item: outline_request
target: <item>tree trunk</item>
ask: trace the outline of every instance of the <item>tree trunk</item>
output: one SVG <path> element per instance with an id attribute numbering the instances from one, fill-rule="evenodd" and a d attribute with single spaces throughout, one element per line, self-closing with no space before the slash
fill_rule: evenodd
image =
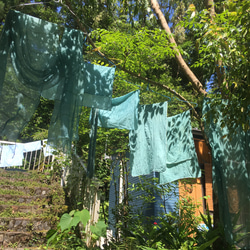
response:
<path id="1" fill-rule="evenodd" d="M 205 3 L 207 9 L 209 10 L 211 18 L 213 18 L 215 15 L 214 1 L 212 0 L 206 0 Z"/>
<path id="2" fill-rule="evenodd" d="M 185 74 L 188 78 L 192 84 L 193 88 L 197 90 L 199 94 L 206 95 L 207 93 L 200 81 L 198 79 L 190 69 L 189 67 L 184 60 L 178 48 L 175 40 L 173 36 L 166 20 L 163 14 L 157 1 L 158 0 L 151 0 L 151 4 L 153 9 L 161 23 L 162 26 L 166 32 L 168 34 L 170 43 L 171 43 L 175 46 L 173 48 L 175 53 L 175 57 L 177 61 L 177 62 L 181 69 Z"/>

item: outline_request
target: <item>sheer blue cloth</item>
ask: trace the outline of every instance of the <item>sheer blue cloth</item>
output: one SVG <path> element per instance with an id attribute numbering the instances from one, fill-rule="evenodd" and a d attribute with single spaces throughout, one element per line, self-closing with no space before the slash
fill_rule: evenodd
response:
<path id="1" fill-rule="evenodd" d="M 205 132 L 209 140 L 212 151 L 212 163 L 213 185 L 213 192 L 218 196 L 220 219 L 224 228 L 226 239 L 230 244 L 234 244 L 236 238 L 240 236 L 238 233 L 245 234 L 250 232 L 250 147 L 250 129 L 244 131 L 240 125 L 235 124 L 235 121 L 222 114 L 221 110 L 229 105 L 227 100 L 216 100 L 205 98 L 203 105 L 203 113 L 205 120 Z M 244 249 L 250 249 L 250 238 L 248 237 L 238 245 Z M 233 131 L 230 131 L 227 125 L 229 122 L 237 128 Z M 241 230 L 235 230 L 236 227 L 241 228 Z M 241 104 L 239 99 L 239 106 Z"/>
<path id="2" fill-rule="evenodd" d="M 72 142 L 78 139 L 78 130 L 79 118 L 82 106 L 96 107 L 104 109 L 111 109 L 112 94 L 114 74 L 115 69 L 113 68 L 96 65 L 91 64 L 83 61 L 83 46 L 84 34 L 80 31 L 63 27 L 20 12 L 11 10 L 8 14 L 5 23 L 0 39 L 0 95 L 1 99 L 0 110 L 0 135 L 10 140 L 14 141 L 18 138 L 19 134 L 30 120 L 38 105 L 41 96 L 54 101 L 54 108 L 48 134 L 48 143 L 56 148 L 61 149 L 66 152 L 71 150 Z"/>

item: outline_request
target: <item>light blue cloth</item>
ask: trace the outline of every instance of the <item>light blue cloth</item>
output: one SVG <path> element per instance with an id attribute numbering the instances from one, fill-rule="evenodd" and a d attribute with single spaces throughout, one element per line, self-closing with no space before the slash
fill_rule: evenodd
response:
<path id="1" fill-rule="evenodd" d="M 17 166 L 21 166 L 23 163 L 23 144 L 17 144 L 13 145 L 6 145 L 2 146 L 1 160 L 0 167 L 6 167 Z"/>
<path id="2" fill-rule="evenodd" d="M 43 152 L 45 157 L 52 156 L 54 154 L 55 150 L 54 148 L 47 144 L 48 140 L 43 140 Z"/>
<path id="3" fill-rule="evenodd" d="M 167 112 L 168 102 L 159 103 L 148 105 L 140 105 L 138 111 L 139 111 L 138 120 L 138 125 L 137 129 L 130 131 L 129 135 L 130 157 L 130 161 L 132 172 L 132 176 L 147 175 L 154 171 L 157 172 L 162 172 L 166 170 L 167 146 Z"/>
<path id="4" fill-rule="evenodd" d="M 106 110 L 111 110 L 112 102 L 113 83 L 115 71 L 115 68 L 108 67 L 87 63 L 85 62 L 83 65 L 83 73 L 84 87 L 83 106 L 84 106 Z"/>
<path id="5" fill-rule="evenodd" d="M 201 171 L 199 166 L 196 152 L 193 138 L 191 124 L 190 111 L 187 111 L 180 114 L 167 118 L 168 123 L 167 136 L 167 147 L 166 170 L 160 173 L 160 184 L 168 183 L 179 179 L 186 178 L 197 178 L 201 177 Z"/>
<path id="6" fill-rule="evenodd" d="M 41 141 L 33 141 L 35 142 L 24 143 L 23 146 L 23 152 L 29 152 L 34 151 L 41 150 Z"/>
<path id="7" fill-rule="evenodd" d="M 140 90 L 136 90 L 125 95 L 117 98 L 112 99 L 112 109 L 109 111 L 103 110 L 99 110 L 98 119 L 98 125 L 99 127 L 108 128 L 114 128 L 132 130 L 136 129 L 136 127 L 138 123 L 138 116 L 139 94 Z"/>

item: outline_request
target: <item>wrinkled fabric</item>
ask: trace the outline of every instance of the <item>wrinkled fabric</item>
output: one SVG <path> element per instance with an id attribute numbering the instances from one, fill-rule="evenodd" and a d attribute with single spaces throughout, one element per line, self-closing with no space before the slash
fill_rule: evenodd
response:
<path id="1" fill-rule="evenodd" d="M 167 134 L 167 147 L 166 170 L 160 173 L 160 184 L 168 183 L 179 179 L 186 178 L 197 178 L 201 177 L 201 171 L 199 166 L 194 143 L 192 132 L 191 124 L 190 111 L 187 111 L 180 114 L 167 118 L 168 123 Z"/>
<path id="2" fill-rule="evenodd" d="M 84 96 L 82 105 L 87 107 L 96 108 L 104 110 L 111 110 L 112 104 L 113 83 L 115 71 L 115 67 L 107 67 L 88 63 L 84 62 L 82 70 L 83 71 L 84 83 Z"/>
<path id="3" fill-rule="evenodd" d="M 88 177 L 92 178 L 94 174 L 95 170 L 95 160 L 96 140 L 97 130 L 98 126 L 106 128 L 111 128 L 126 129 L 130 130 L 134 129 L 137 125 L 138 121 L 138 115 L 139 95 L 139 91 L 137 90 L 121 97 L 115 98 L 112 101 L 112 106 L 111 111 L 95 109 L 95 108 L 92 109 L 90 115 L 90 123 L 91 125 L 89 151 L 87 173 Z"/>
<path id="4" fill-rule="evenodd" d="M 130 159 L 131 172 L 132 176 L 146 175 L 152 172 L 164 172 L 166 168 L 167 148 L 167 135 L 166 137 L 167 129 L 167 102 L 162 103 L 158 103 L 149 105 L 140 105 L 138 109 L 138 126 L 135 130 L 131 130 L 129 133 Z"/>
<path id="5" fill-rule="evenodd" d="M 132 130 L 136 129 L 136 127 L 138 123 L 138 116 L 139 94 L 139 90 L 138 90 L 131 92 L 123 96 L 115 98 L 112 101 L 112 106 L 111 111 L 101 110 L 99 110 L 98 117 L 98 125 L 99 127 L 108 128 L 114 128 Z"/>
<path id="6" fill-rule="evenodd" d="M 21 166 L 23 163 L 23 145 L 21 144 L 17 144 L 13 145 L 6 145 L 2 146 L 1 159 L 0 167 L 4 167 Z"/>
<path id="7" fill-rule="evenodd" d="M 78 125 L 80 112 L 83 105 L 95 106 L 93 104 L 103 105 L 103 109 L 107 109 L 111 108 L 112 93 L 112 87 L 114 75 L 114 68 L 92 65 L 83 61 L 82 48 L 84 36 L 81 31 L 70 29 L 12 10 L 8 13 L 4 28 L 0 38 L 0 95 L 1 99 L 0 112 L 0 135 L 10 140 L 16 140 L 19 134 L 30 120 L 40 101 L 41 96 L 54 101 L 54 108 L 48 134 L 48 144 L 65 151 L 71 150 L 71 142 L 78 139 Z M 94 95 L 98 96 L 96 101 Z M 86 97 L 84 95 L 86 88 Z"/>
<path id="8" fill-rule="evenodd" d="M 227 127 L 228 118 L 222 115 L 221 108 L 227 106 L 228 101 L 222 100 L 219 103 L 217 99 L 216 107 L 211 108 L 215 100 L 211 100 L 205 97 L 202 110 L 205 120 L 205 132 L 208 138 L 211 147 L 212 157 L 213 190 L 218 197 L 220 218 L 223 225 L 227 241 L 231 244 L 237 236 L 234 229 L 236 225 L 241 225 L 242 230 L 238 232 L 244 233 L 250 232 L 250 160 L 250 131 L 244 131 L 239 125 L 234 134 Z M 250 244 L 250 238 L 248 237 L 239 246 L 249 250 Z"/>

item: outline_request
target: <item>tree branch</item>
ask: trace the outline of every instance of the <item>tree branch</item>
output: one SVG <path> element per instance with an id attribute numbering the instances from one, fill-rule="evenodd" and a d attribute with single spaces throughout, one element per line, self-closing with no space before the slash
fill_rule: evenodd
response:
<path id="1" fill-rule="evenodd" d="M 163 14 L 157 1 L 158 0 L 151 0 L 151 5 L 155 13 L 160 21 L 162 26 L 166 32 L 168 34 L 170 43 L 171 43 L 175 46 L 173 48 L 175 53 L 175 57 L 179 66 L 189 79 L 191 81 L 193 88 L 197 90 L 199 94 L 206 95 L 207 93 L 201 83 L 198 79 L 190 69 L 184 60 L 178 48 L 175 40 L 173 36 L 166 20 Z"/>

